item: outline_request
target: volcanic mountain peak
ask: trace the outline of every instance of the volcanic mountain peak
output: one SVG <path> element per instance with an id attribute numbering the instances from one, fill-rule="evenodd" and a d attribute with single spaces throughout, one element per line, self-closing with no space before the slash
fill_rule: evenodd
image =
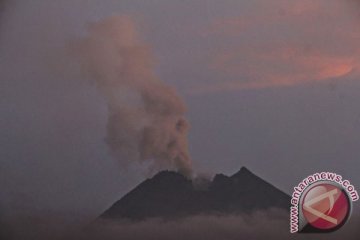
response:
<path id="1" fill-rule="evenodd" d="M 256 175 L 252 173 L 249 169 L 243 166 L 244 167 L 241 167 L 239 171 L 236 173 L 232 175 L 232 177 L 242 175 L 251 175 L 256 176 Z"/>
<path id="2" fill-rule="evenodd" d="M 175 218 L 201 214 L 235 214 L 243 212 L 250 212 L 255 210 L 273 208 L 280 208 L 288 210 L 290 205 L 290 197 L 267 182 L 260 178 L 243 166 L 239 171 L 230 177 L 223 174 L 218 174 L 208 183 L 208 187 L 204 189 L 196 187 L 196 182 L 188 179 L 181 174 L 173 171 L 162 171 L 158 173 L 153 177 L 144 181 L 118 201 L 100 216 L 103 218 L 140 220 L 153 217 L 168 218 Z"/>

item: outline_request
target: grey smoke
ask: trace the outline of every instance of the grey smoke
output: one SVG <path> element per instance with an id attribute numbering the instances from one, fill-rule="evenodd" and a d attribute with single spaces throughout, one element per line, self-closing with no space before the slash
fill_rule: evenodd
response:
<path id="1" fill-rule="evenodd" d="M 153 59 L 148 46 L 139 37 L 133 20 L 128 16 L 115 16 L 90 25 L 86 36 L 76 45 L 76 49 L 80 54 L 90 77 L 94 79 L 98 89 L 106 100 L 108 108 L 107 134 L 105 140 L 114 156 L 123 163 L 127 164 L 131 162 L 144 163 L 150 170 L 169 169 L 175 169 L 187 176 L 191 176 L 191 161 L 188 150 L 187 137 L 189 125 L 184 116 L 186 112 L 185 104 L 173 88 L 158 79 L 153 70 Z"/>

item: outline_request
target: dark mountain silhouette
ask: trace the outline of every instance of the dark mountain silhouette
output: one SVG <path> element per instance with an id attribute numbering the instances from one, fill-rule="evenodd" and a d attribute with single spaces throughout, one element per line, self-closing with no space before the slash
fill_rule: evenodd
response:
<path id="1" fill-rule="evenodd" d="M 281 191 L 255 175 L 243 166 L 239 172 L 229 177 L 222 174 L 217 174 L 212 181 L 202 184 L 207 187 L 200 187 L 179 173 L 171 171 L 164 171 L 160 172 L 150 179 L 144 181 L 118 201 L 101 215 L 100 218 L 111 219 L 119 219 L 142 220 L 148 218 L 158 217 L 163 218 L 176 218 L 202 214 L 214 214 L 219 215 L 243 213 L 249 213 L 255 210 L 262 210 L 272 208 L 279 208 L 287 210 L 290 208 L 290 196 Z"/>

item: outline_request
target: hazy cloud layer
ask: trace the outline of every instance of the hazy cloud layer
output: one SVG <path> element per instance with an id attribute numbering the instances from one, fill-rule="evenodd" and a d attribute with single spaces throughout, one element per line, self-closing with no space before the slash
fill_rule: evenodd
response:
<path id="1" fill-rule="evenodd" d="M 12 239 L 16 240 L 25 238 L 29 240 L 35 239 L 76 240 L 84 239 L 95 240 L 111 240 L 115 239 L 128 240 L 181 240 L 185 239 L 194 240 L 202 239 L 213 240 L 221 239 L 226 240 L 249 239 L 310 239 L 319 240 L 324 239 L 337 240 L 344 239 L 355 240 L 360 232 L 358 228 L 359 219 L 354 217 L 341 229 L 336 232 L 328 234 L 289 234 L 288 213 L 280 212 L 273 210 L 266 212 L 257 212 L 251 215 L 217 216 L 196 216 L 179 220 L 169 221 L 165 221 L 158 219 L 153 219 L 140 222 L 139 223 L 113 222 L 106 221 L 102 222 L 95 222 L 87 226 L 76 226 L 59 221 L 51 220 L 47 222 L 35 221 L 30 222 L 25 220 L 18 222 L 16 231 L 8 231 L 7 236 L 4 240 Z"/>
<path id="2" fill-rule="evenodd" d="M 360 57 L 360 30 L 356 27 L 359 22 L 358 16 L 349 10 L 349 6 L 342 1 L 332 0 L 308 1 L 290 1 L 279 0 L 270 2 L 262 1 L 255 1 L 256 12 L 243 13 L 238 16 L 222 17 L 214 20 L 203 33 L 204 39 L 218 39 L 217 46 L 209 61 L 209 70 L 218 76 L 219 80 L 207 85 L 198 86 L 198 92 L 216 91 L 279 86 L 286 86 L 333 79 L 341 80 L 345 75 L 359 76 Z"/>

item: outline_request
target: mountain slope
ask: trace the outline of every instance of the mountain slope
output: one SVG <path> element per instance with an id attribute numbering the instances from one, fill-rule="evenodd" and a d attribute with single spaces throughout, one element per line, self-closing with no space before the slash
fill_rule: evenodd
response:
<path id="1" fill-rule="evenodd" d="M 213 181 L 209 183 L 206 189 L 195 188 L 193 183 L 182 175 L 178 173 L 170 171 L 164 171 L 160 172 L 150 179 L 144 181 L 105 211 L 100 217 L 107 219 L 124 219 L 139 220 L 156 217 L 165 218 L 176 218 L 200 214 L 234 214 L 272 208 L 279 208 L 288 210 L 290 206 L 290 197 L 267 182 L 261 179 L 244 167 L 242 167 L 239 172 L 229 177 L 222 174 L 218 174 L 214 177 Z"/>

